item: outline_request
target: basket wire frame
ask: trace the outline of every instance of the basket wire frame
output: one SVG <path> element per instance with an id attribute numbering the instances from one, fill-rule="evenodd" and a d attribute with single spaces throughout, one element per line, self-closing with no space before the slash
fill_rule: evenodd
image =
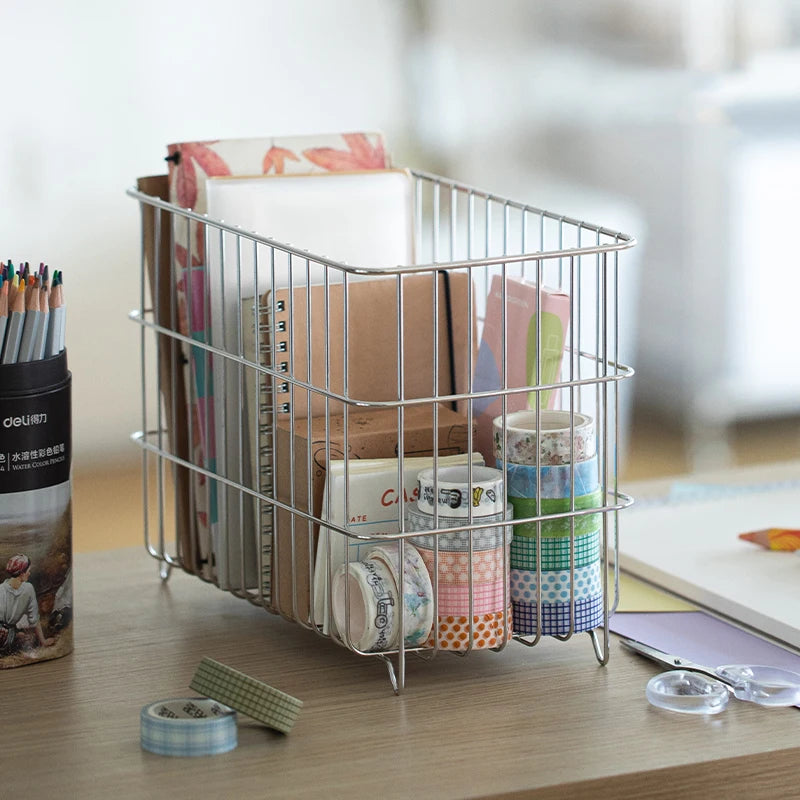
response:
<path id="1" fill-rule="evenodd" d="M 303 493 L 293 474 L 278 476 L 289 488 L 279 499 L 275 481 L 277 421 L 283 415 L 291 430 L 304 429 L 307 442 L 312 438 L 312 417 L 295 417 L 296 398 L 320 398 L 327 431 L 334 414 L 343 415 L 344 519 L 350 520 L 352 459 L 348 454 L 350 414 L 366 409 L 393 409 L 397 420 L 396 496 L 402 499 L 405 458 L 405 417 L 415 405 L 432 408 L 433 467 L 439 465 L 439 408 L 456 405 L 466 416 L 466 452 L 474 452 L 475 404 L 500 396 L 503 419 L 508 419 L 510 399 L 522 393 L 535 397 L 536 430 L 540 430 L 541 392 L 555 392 L 569 414 L 572 435 L 577 411 L 591 413 L 596 424 L 601 506 L 582 510 L 575 507 L 574 471 L 567 511 L 512 520 L 507 525 L 534 524 L 536 547 L 536 634 L 503 636 L 494 650 L 502 650 L 511 639 L 532 648 L 542 638 L 542 523 L 564 518 L 569 524 L 570 624 L 559 639 L 568 640 L 575 634 L 575 522 L 588 513 L 601 516 L 602 623 L 588 631 L 597 660 L 604 665 L 609 659 L 608 619 L 618 603 L 618 512 L 633 502 L 618 486 L 619 384 L 634 371 L 619 361 L 619 256 L 636 242 L 625 234 L 519 203 L 434 175 L 413 170 L 416 264 L 377 270 L 345 264 L 196 213 L 132 188 L 127 194 L 139 202 L 142 223 L 139 307 L 128 315 L 140 327 L 141 428 L 131 436 L 142 450 L 144 533 L 146 551 L 158 561 L 162 580 L 177 566 L 275 614 L 276 595 L 289 578 L 293 621 L 355 652 L 384 662 L 396 694 L 405 687 L 407 654 L 430 660 L 445 649 L 439 630 L 440 533 L 475 532 L 494 526 L 469 513 L 461 527 L 440 527 L 438 509 L 433 518 L 433 632 L 429 644 L 406 647 L 403 614 L 398 614 L 398 645 L 390 651 L 365 652 L 355 645 L 348 616 L 344 631 L 334 631 L 314 614 L 314 533 L 319 529 L 327 557 L 327 609 L 331 611 L 332 536 L 339 533 L 348 542 L 366 539 L 349 525 L 331 523 L 324 512 L 332 503 L 328 481 L 322 515 L 315 514 L 311 480 Z M 289 371 L 273 331 L 266 354 L 248 347 L 243 331 L 258 331 L 280 312 L 274 296 L 249 298 L 244 287 L 265 275 L 272 286 L 283 266 L 290 298 L 295 288 L 322 281 L 324 300 L 320 324 L 330 332 L 333 287 L 341 287 L 342 317 L 349 320 L 352 287 L 366 276 L 379 277 L 396 284 L 396 401 L 372 401 L 353 395 L 348 384 L 348 324 L 341 331 L 345 363 L 342 386 L 330 385 L 332 353 L 326 336 L 322 354 L 325 378 L 322 386 L 312 373 L 312 336 L 306 336 L 305 374 Z M 466 272 L 468 319 L 475 319 L 475 333 L 466 343 L 466 363 L 474 366 L 492 277 L 501 277 L 502 358 L 499 389 L 476 392 L 470 370 L 463 390 L 440 391 L 440 320 L 453 312 L 440 298 L 439 278 Z M 537 303 L 535 375 L 528 386 L 509 386 L 508 357 L 514 347 L 507 330 L 507 279 L 512 276 L 564 290 L 570 297 L 570 318 L 560 376 L 543 383 L 541 314 Z M 431 275 L 433 392 L 428 397 L 408 397 L 405 390 L 404 279 L 417 274 Z M 225 427 L 235 431 L 234 466 L 197 455 L 179 442 L 210 441 L 216 424 L 211 413 L 194 419 L 180 400 L 179 382 L 192 401 L 213 391 L 212 372 L 223 369 L 238 398 L 222 398 Z M 190 278 L 186 295 L 198 289 L 207 298 L 212 290 L 211 269 L 236 279 L 218 282 L 233 301 L 231 318 L 222 318 L 223 330 L 235 332 L 234 339 L 192 335 L 197 326 L 207 332 L 212 322 L 208 304 L 181 303 L 175 281 Z M 196 510 L 215 511 L 235 525 L 201 548 Z M 469 609 L 466 647 L 449 651 L 463 657 L 474 650 L 474 553 L 471 535 L 467 552 Z M 404 548 L 416 541 L 401 513 L 397 531 L 379 537 L 399 545 L 400 584 L 404 577 Z M 299 454 L 290 436 L 288 457 L 293 471 L 313 472 L 311 449 Z M 279 514 L 290 526 L 288 559 L 275 532 Z M 290 350 L 295 339 L 295 310 L 291 310 L 284 334 Z M 203 263 L 189 269 L 201 246 L 189 234 L 193 228 L 202 232 Z M 328 439 L 323 450 L 327 474 L 337 455 Z M 299 587 L 309 585 L 309 616 L 303 615 Z M 540 451 L 536 451 L 536 497 L 540 497 Z M 305 320 L 312 320 L 311 293 L 306 292 Z M 502 607 L 507 615 L 511 602 L 506 580 Z M 503 575 L 509 575 L 509 549 L 503 548 Z M 185 251 L 185 264 L 176 263 L 176 243 Z M 350 607 L 350 584 L 345 581 L 345 607 Z M 302 576 L 298 571 L 303 553 L 309 554 Z M 473 461 L 467 461 L 468 483 L 472 483 Z"/>

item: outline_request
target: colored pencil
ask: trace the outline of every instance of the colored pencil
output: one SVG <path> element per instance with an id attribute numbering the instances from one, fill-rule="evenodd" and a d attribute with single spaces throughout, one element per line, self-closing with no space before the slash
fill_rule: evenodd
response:
<path id="1" fill-rule="evenodd" d="M 9 309 L 9 315 L 1 361 L 4 364 L 16 363 L 21 341 L 23 327 L 25 316 L 25 289 L 22 285 L 17 291 L 15 295 L 13 307 Z"/>

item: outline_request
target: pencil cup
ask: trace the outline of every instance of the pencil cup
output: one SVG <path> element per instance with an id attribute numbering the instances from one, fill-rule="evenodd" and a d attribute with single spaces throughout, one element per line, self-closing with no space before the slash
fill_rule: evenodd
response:
<path id="1" fill-rule="evenodd" d="M 56 356 L 36 361 L 0 365 L 0 506 L 3 510 L 0 516 L 0 668 L 9 668 L 59 657 L 71 652 L 73 647 L 72 603 L 71 486 L 71 375 L 67 367 L 66 350 Z"/>

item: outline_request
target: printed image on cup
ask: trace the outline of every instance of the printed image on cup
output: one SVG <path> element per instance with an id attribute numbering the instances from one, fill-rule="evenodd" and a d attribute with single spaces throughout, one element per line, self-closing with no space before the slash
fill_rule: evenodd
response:
<path id="1" fill-rule="evenodd" d="M 417 506 L 420 511 L 433 515 L 437 511 L 451 517 L 468 517 L 471 512 L 475 518 L 504 512 L 503 487 L 503 475 L 499 470 L 489 467 L 473 465 L 470 473 L 470 466 L 460 466 L 442 467 L 435 471 L 431 468 L 421 471 L 418 476 L 418 493 Z"/>
<path id="2" fill-rule="evenodd" d="M 539 430 L 536 429 L 536 410 L 524 410 L 497 417 L 493 420 L 494 446 L 494 457 L 501 461 L 532 466 L 537 466 L 537 444 L 539 453 L 539 466 L 566 464 L 579 462 L 590 458 L 597 453 L 597 445 L 594 421 L 590 416 L 577 412 L 572 414 L 568 411 L 541 409 L 539 413 Z M 504 432 L 508 453 L 506 458 L 503 449 Z"/>
<path id="3" fill-rule="evenodd" d="M 71 376 L 67 368 L 66 350 L 59 355 L 36 361 L 0 365 L 0 533 L 0 670 L 64 656 L 73 650 L 72 576 L 71 451 Z"/>
<path id="4" fill-rule="evenodd" d="M 399 630 L 395 620 L 398 612 L 398 599 L 393 577 L 383 561 L 375 559 L 342 564 L 334 575 L 332 586 L 332 609 L 335 622 L 341 637 L 346 643 L 349 623 L 349 639 L 353 647 L 364 652 L 380 652 L 393 649 L 396 645 Z"/>

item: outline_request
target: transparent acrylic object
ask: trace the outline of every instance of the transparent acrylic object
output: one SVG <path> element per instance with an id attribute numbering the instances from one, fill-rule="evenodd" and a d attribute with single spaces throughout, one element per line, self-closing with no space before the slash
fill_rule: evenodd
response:
<path id="1" fill-rule="evenodd" d="M 715 670 L 719 677 L 731 686 L 734 694 L 738 699 L 755 703 L 762 706 L 782 707 L 800 704 L 800 674 L 776 667 L 753 665 L 729 665 L 720 667 Z"/>
<path id="2" fill-rule="evenodd" d="M 726 709 L 729 698 L 728 688 L 720 681 L 712 679 L 698 673 L 682 670 L 674 670 L 659 674 L 649 681 L 646 688 L 647 699 L 654 706 L 676 712 L 690 714 L 718 714 Z"/>

